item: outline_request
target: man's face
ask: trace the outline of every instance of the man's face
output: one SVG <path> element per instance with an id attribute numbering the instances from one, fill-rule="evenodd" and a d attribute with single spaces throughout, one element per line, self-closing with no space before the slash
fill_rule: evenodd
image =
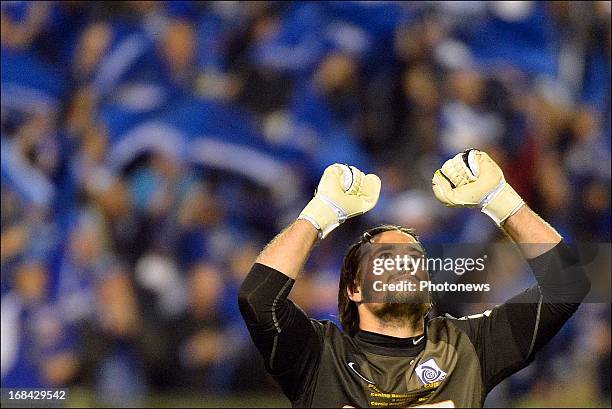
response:
<path id="1" fill-rule="evenodd" d="M 364 245 L 360 263 L 360 284 L 354 293 L 349 293 L 349 298 L 357 303 L 362 302 L 364 307 L 382 318 L 387 315 L 395 316 L 410 315 L 417 315 L 420 319 L 429 308 L 431 299 L 428 291 L 419 291 L 419 282 L 429 280 L 429 275 L 426 269 L 414 264 L 407 270 L 403 268 L 397 268 L 397 259 L 405 261 L 407 255 L 409 260 L 416 260 L 424 257 L 421 245 L 412 235 L 399 231 L 387 231 L 373 237 L 369 244 Z M 374 292 L 372 288 L 381 288 L 382 285 L 403 283 L 412 283 L 414 291 L 390 291 Z M 385 268 L 383 273 L 379 275 L 373 274 L 373 268 L 375 260 L 389 260 L 387 266 L 394 265 L 390 268 Z M 377 287 L 373 287 L 374 281 L 378 281 Z M 402 263 L 402 267 L 407 266 Z"/>

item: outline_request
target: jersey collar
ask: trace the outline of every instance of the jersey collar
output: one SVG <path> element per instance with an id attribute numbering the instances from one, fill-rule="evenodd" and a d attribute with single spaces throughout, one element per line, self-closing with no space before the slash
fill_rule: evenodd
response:
<path id="1" fill-rule="evenodd" d="M 400 338 L 361 330 L 354 336 L 357 343 L 366 351 L 381 355 L 398 356 L 416 356 L 424 349 L 426 342 L 426 333 L 415 337 L 405 338 Z"/>

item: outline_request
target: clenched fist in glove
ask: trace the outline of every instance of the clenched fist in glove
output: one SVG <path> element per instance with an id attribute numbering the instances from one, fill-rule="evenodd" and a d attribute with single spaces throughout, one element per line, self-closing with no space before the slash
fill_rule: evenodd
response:
<path id="1" fill-rule="evenodd" d="M 436 198 L 447 206 L 454 207 L 478 207 L 499 225 L 521 208 L 525 202 L 505 180 L 502 172 L 498 165 L 485 153 L 474 149 L 471 149 L 457 155 L 445 162 L 443 166 L 435 172 L 432 181 L 432 187 Z"/>
<path id="2" fill-rule="evenodd" d="M 314 225 L 319 231 L 319 238 L 324 238 L 335 228 L 347 219 L 364 213 L 372 209 L 378 201 L 381 188 L 381 182 L 377 175 L 371 174 L 366 175 L 355 167 L 336 163 L 326 168 L 318 186 L 314 197 L 300 214 L 299 219 L 305 219 Z"/>

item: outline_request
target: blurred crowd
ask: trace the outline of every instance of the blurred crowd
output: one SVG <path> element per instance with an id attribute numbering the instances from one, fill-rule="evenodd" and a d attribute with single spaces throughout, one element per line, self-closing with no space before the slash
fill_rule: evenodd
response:
<path id="1" fill-rule="evenodd" d="M 292 298 L 314 317 L 335 320 L 338 273 L 343 253 L 365 228 L 384 221 L 416 228 L 424 243 L 482 242 L 504 240 L 493 224 L 476 211 L 446 209 L 435 201 L 430 189 L 431 174 L 446 159 L 470 146 L 485 150 L 501 165 L 508 180 L 533 208 L 572 242 L 611 242 L 610 171 L 610 2 L 301 2 L 3 1 L 1 7 L 1 147 L 2 387 L 87 385 L 104 403 L 135 404 L 151 393 L 186 389 L 217 394 L 277 390 L 266 374 L 237 311 L 236 291 L 261 247 L 293 219 L 308 201 L 325 166 L 339 161 L 380 175 L 384 187 L 380 202 L 370 214 L 346 223 L 316 248 Z M 488 404 L 512 404 L 526 396 L 545 399 L 574 384 L 577 375 L 592 387 L 586 393 L 593 402 L 610 402 L 610 304 L 586 304 L 534 364 L 496 389 Z"/>

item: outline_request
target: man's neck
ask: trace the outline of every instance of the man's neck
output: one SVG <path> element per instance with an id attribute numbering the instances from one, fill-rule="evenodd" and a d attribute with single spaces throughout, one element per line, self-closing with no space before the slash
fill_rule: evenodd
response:
<path id="1" fill-rule="evenodd" d="M 414 318 L 409 317 L 386 319 L 382 319 L 369 312 L 360 312 L 360 320 L 359 327 L 361 330 L 399 338 L 406 338 L 415 337 L 424 334 L 424 317 Z"/>

